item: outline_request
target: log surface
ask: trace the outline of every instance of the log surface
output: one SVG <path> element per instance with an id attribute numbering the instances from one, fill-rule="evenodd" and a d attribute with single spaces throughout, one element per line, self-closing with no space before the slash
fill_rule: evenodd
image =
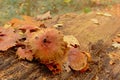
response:
<path id="1" fill-rule="evenodd" d="M 69 73 L 65 72 L 58 75 L 52 75 L 52 74 L 44 65 L 40 64 L 36 61 L 28 62 L 30 61 L 23 60 L 19 60 L 15 54 L 15 52 L 11 50 L 10 50 L 6 52 L 1 52 L 0 55 L 0 80 L 120 80 L 120 70 L 119 65 L 120 67 L 120 61 L 117 61 L 114 65 L 110 65 L 109 62 L 110 59 L 107 54 L 115 49 L 111 48 L 111 39 L 114 38 L 115 35 L 120 32 L 120 19 L 114 16 L 109 17 L 105 16 L 98 15 L 94 12 L 90 12 L 92 13 L 84 14 L 79 14 L 71 13 L 55 17 L 51 20 L 46 21 L 45 23 L 48 27 L 58 23 L 63 24 L 63 27 L 59 27 L 59 31 L 60 30 L 66 35 L 73 35 L 77 38 L 80 43 L 80 46 L 81 50 L 87 51 L 91 53 L 93 61 L 90 64 L 90 70 L 86 72 L 82 73 L 73 71 Z M 92 21 L 92 19 L 94 19 L 98 20 L 99 24 L 97 24 Z"/>

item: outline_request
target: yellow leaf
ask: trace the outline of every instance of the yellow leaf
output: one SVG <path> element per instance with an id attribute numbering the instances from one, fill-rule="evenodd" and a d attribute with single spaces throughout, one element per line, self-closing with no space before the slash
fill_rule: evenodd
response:
<path id="1" fill-rule="evenodd" d="M 62 27 L 63 27 L 63 24 L 55 24 L 54 26 L 55 28 Z"/>
<path id="2" fill-rule="evenodd" d="M 103 16 L 110 17 L 112 16 L 110 13 L 98 12 L 95 14 Z"/>
<path id="3" fill-rule="evenodd" d="M 104 16 L 109 17 L 113 16 L 112 15 L 108 13 L 104 13 Z"/>
<path id="4" fill-rule="evenodd" d="M 7 28 L 11 27 L 11 25 L 10 24 L 6 24 L 2 27 Z"/>
<path id="5" fill-rule="evenodd" d="M 120 37 L 120 33 L 118 33 L 117 36 Z"/>
<path id="6" fill-rule="evenodd" d="M 95 14 L 99 15 L 103 15 L 103 12 L 98 12 Z"/>
<path id="7" fill-rule="evenodd" d="M 17 34 L 24 35 L 24 33 L 22 32 L 17 32 L 19 33 Z"/>
<path id="8" fill-rule="evenodd" d="M 67 36 L 63 36 L 65 37 L 63 38 L 65 42 L 69 43 L 68 44 L 68 47 L 76 46 L 80 46 L 79 41 L 72 35 L 65 35 Z"/>
<path id="9" fill-rule="evenodd" d="M 91 19 L 91 21 L 95 24 L 99 25 L 99 21 L 96 19 Z"/>
<path id="10" fill-rule="evenodd" d="M 120 49 L 120 44 L 116 42 L 113 42 L 112 45 L 114 47 Z"/>

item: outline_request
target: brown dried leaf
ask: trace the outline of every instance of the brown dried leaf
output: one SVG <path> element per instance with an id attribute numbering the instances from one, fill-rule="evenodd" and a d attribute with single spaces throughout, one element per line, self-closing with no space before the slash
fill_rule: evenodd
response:
<path id="1" fill-rule="evenodd" d="M 103 12 L 98 12 L 95 14 L 103 16 L 109 17 L 113 16 L 109 13 Z"/>
<path id="2" fill-rule="evenodd" d="M 33 55 L 32 50 L 28 49 L 23 49 L 20 47 L 19 47 L 16 53 L 20 59 L 26 59 L 30 61 L 34 60 L 33 59 Z"/>
<path id="3" fill-rule="evenodd" d="M 35 31 L 39 30 L 39 27 L 30 25 L 24 25 L 19 28 L 19 29 L 26 32 L 27 30 L 31 32 L 35 32 Z"/>
<path id="4" fill-rule="evenodd" d="M 63 27 L 63 24 L 55 24 L 54 27 L 56 28 Z"/>
<path id="5" fill-rule="evenodd" d="M 26 15 L 22 16 L 23 18 L 23 20 L 21 19 L 22 20 L 14 18 L 10 21 L 9 20 L 9 24 L 11 24 L 14 28 L 21 29 L 30 29 L 28 30 L 33 29 L 34 29 L 42 27 L 46 27 L 45 26 L 42 22 L 34 20 L 32 17 L 28 16 L 24 16 Z M 28 28 L 28 26 L 29 26 L 29 27 Z"/>
<path id="6" fill-rule="evenodd" d="M 16 45 L 18 43 L 16 43 L 21 37 L 18 33 L 17 34 L 13 28 L 6 28 L 0 27 L 0 50 L 5 51 L 10 48 Z"/>
<path id="7" fill-rule="evenodd" d="M 117 37 L 120 37 L 120 33 L 119 34 L 118 32 Z"/>
<path id="8" fill-rule="evenodd" d="M 46 13 L 42 15 L 38 15 L 36 18 L 36 20 L 41 20 L 39 21 L 50 19 L 52 18 L 49 10 L 47 13 L 46 11 Z"/>
<path id="9" fill-rule="evenodd" d="M 120 38 L 118 33 L 113 40 L 112 38 L 112 46 L 116 48 L 120 48 Z"/>
<path id="10" fill-rule="evenodd" d="M 99 25 L 100 24 L 98 20 L 99 19 L 91 19 L 91 21 L 95 24 Z"/>
<path id="11" fill-rule="evenodd" d="M 16 26 L 20 25 L 23 21 L 16 18 L 13 18 L 12 20 L 7 23 L 11 24 L 11 26 L 18 27 Z"/>
<path id="12" fill-rule="evenodd" d="M 68 47 L 75 47 L 80 46 L 79 41 L 72 35 L 65 35 L 63 38 L 66 43 L 67 41 Z"/>
<path id="13" fill-rule="evenodd" d="M 10 28 L 12 26 L 10 24 L 6 24 L 2 27 L 6 28 Z"/>
<path id="14" fill-rule="evenodd" d="M 113 41 L 112 46 L 119 49 L 120 47 L 120 43 L 114 42 Z"/>

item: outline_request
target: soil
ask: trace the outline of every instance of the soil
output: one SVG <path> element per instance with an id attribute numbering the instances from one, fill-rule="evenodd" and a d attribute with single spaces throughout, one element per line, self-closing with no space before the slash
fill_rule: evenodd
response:
<path id="1" fill-rule="evenodd" d="M 63 26 L 61 27 L 57 27 L 57 29 L 58 29 L 64 33 L 66 35 L 73 35 L 77 38 L 80 43 L 81 52 L 82 51 L 90 52 L 92 56 L 92 61 L 88 64 L 90 64 L 90 69 L 87 71 L 83 73 L 74 71 L 69 72 L 63 72 L 57 75 L 54 75 L 43 65 L 34 60 L 35 61 L 30 62 L 25 60 L 19 60 L 15 54 L 13 48 L 9 50 L 6 52 L 0 52 L 0 80 L 120 80 L 120 70 L 119 65 L 120 67 L 120 62 L 118 61 L 116 61 L 114 65 L 109 64 L 110 59 L 108 55 L 108 53 L 117 50 L 111 46 L 112 42 L 112 37 L 113 39 L 115 35 L 120 32 L 120 28 L 119 23 L 120 25 L 120 20 L 118 17 L 114 16 L 109 16 L 97 15 L 96 12 L 92 12 L 85 14 L 86 13 L 80 14 L 70 13 L 62 15 L 57 16 L 52 19 L 45 21 L 45 24 L 49 27 L 51 27 L 56 24 L 63 24 Z M 98 23 L 97 24 L 92 21 L 92 19 L 94 19 L 98 20 Z"/>

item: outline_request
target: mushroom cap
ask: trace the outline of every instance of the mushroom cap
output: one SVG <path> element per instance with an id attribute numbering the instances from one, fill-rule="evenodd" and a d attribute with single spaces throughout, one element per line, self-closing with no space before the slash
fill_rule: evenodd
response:
<path id="1" fill-rule="evenodd" d="M 71 48 L 68 53 L 68 59 L 70 67 L 74 70 L 81 70 L 85 68 L 86 68 L 87 64 L 88 66 L 87 60 L 88 62 L 87 58 L 88 59 L 84 52 L 79 52 L 81 51 L 77 48 Z"/>
<path id="2" fill-rule="evenodd" d="M 40 59 L 41 62 L 45 64 L 47 64 L 59 61 L 61 60 L 62 61 L 66 55 L 67 51 L 67 45 L 63 40 L 63 34 L 59 32 L 59 31 L 55 29 L 48 28 L 46 29 L 41 30 L 34 34 L 33 35 L 32 39 L 31 37 L 30 40 L 30 44 L 32 47 L 33 52 L 35 52 L 35 58 Z"/>

